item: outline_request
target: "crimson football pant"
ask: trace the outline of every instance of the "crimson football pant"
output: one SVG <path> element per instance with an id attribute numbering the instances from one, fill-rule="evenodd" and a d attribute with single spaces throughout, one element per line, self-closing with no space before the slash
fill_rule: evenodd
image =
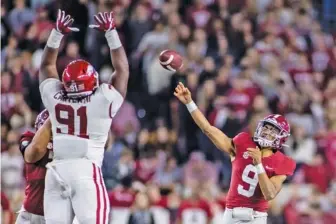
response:
<path id="1" fill-rule="evenodd" d="M 233 209 L 230 209 L 226 208 L 223 217 L 223 223 L 228 224 L 267 224 L 267 213 L 262 212 L 258 212 L 254 211 L 253 213 L 253 217 L 251 217 L 251 220 L 248 220 L 248 217 L 243 217 L 235 216 Z M 239 209 L 241 209 L 240 207 Z"/>
<path id="2" fill-rule="evenodd" d="M 104 183 L 101 170 L 97 165 L 86 159 L 70 159 L 68 160 L 55 160 L 47 165 L 47 170 L 45 183 L 44 202 L 44 210 L 46 222 L 48 224 L 71 224 L 75 215 L 80 224 L 107 224 L 108 222 L 109 209 L 110 207 L 106 189 Z"/>

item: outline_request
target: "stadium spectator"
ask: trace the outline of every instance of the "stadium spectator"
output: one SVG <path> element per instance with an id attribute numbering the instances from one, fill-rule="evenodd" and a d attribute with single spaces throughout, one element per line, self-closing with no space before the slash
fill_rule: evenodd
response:
<path id="1" fill-rule="evenodd" d="M 149 199 L 146 193 L 139 192 L 136 196 L 132 209 L 132 211 L 128 221 L 129 224 L 154 224 L 154 218 L 152 213 L 149 209 L 150 206 Z"/>
<path id="2" fill-rule="evenodd" d="M 7 197 L 6 195 L 2 190 L 1 192 L 1 223 L 5 224 L 9 224 L 13 223 L 14 214 L 13 213 L 10 207 L 10 202 Z"/>

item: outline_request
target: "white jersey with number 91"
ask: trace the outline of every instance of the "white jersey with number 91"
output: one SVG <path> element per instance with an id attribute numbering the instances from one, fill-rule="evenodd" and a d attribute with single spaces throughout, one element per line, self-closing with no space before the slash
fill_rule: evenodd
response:
<path id="1" fill-rule="evenodd" d="M 92 95 L 80 100 L 70 99 L 62 94 L 62 83 L 57 79 L 50 78 L 43 81 L 40 85 L 40 89 L 42 100 L 49 113 L 52 126 L 52 130 L 54 149 L 54 160 L 60 160 L 78 158 L 87 158 L 101 167 L 103 157 L 105 144 L 107 140 L 112 120 L 123 102 L 123 98 L 119 92 L 112 86 L 107 84 L 101 84 Z"/>

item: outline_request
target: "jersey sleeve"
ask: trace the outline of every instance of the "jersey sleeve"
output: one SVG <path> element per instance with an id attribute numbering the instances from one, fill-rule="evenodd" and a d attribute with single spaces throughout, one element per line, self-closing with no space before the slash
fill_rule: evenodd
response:
<path id="1" fill-rule="evenodd" d="M 34 133 L 28 131 L 24 133 L 23 133 L 20 139 L 20 145 L 19 147 L 23 157 L 24 157 L 24 153 L 27 147 L 31 142 L 34 136 Z"/>
<path id="2" fill-rule="evenodd" d="M 49 79 L 45 79 L 41 84 L 40 82 L 39 90 L 40 88 L 41 97 L 42 101 L 46 108 L 48 107 L 48 97 L 52 96 L 61 89 L 61 84 L 62 84 L 60 80 L 53 78 L 47 78 Z"/>
<path id="3" fill-rule="evenodd" d="M 278 167 L 275 170 L 275 174 L 278 175 L 284 175 L 289 176 L 293 175 L 294 172 L 296 167 L 296 164 L 294 160 L 284 155 L 279 163 Z"/>
<path id="4" fill-rule="evenodd" d="M 109 113 L 110 117 L 113 118 L 120 108 L 124 100 L 124 99 L 122 96 L 112 85 L 103 83 L 100 87 L 103 95 L 104 95 L 106 99 L 110 102 Z"/>
<path id="5" fill-rule="evenodd" d="M 250 141 L 251 137 L 250 134 L 249 134 L 245 132 L 242 132 L 238 134 L 232 139 L 232 143 L 235 149 L 236 156 L 237 155 L 241 155 L 245 152 L 241 151 L 245 148 L 243 145 Z"/>

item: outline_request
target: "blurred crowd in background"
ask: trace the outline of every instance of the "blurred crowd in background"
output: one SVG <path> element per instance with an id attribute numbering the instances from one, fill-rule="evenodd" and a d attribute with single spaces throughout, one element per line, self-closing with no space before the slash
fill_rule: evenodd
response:
<path id="1" fill-rule="evenodd" d="M 291 125 L 291 135 L 283 151 L 297 162 L 296 173 L 287 180 L 285 186 L 276 199 L 270 202 L 269 224 L 288 223 L 327 224 L 336 223 L 336 31 L 331 28 L 325 33 L 322 7 L 330 3 L 329 9 L 333 10 L 332 1 L 292 0 L 76 0 L 69 1 L 37 0 L 2 0 L 1 6 L 1 204 L 3 212 L 17 212 L 20 208 L 24 193 L 23 159 L 19 149 L 18 141 L 22 132 L 32 128 L 36 115 L 44 108 L 39 93 L 38 70 L 42 52 L 57 15 L 58 7 L 75 17 L 75 25 L 81 31 L 65 37 L 60 48 L 57 68 L 60 75 L 69 61 L 80 58 L 88 60 L 98 71 L 102 82 L 107 81 L 113 72 L 107 43 L 103 34 L 88 28 L 89 24 L 94 23 L 93 15 L 99 12 L 113 10 L 118 31 L 130 63 L 130 77 L 127 99 L 114 119 L 110 138 L 103 163 L 103 172 L 111 204 L 111 223 L 173 223 L 183 217 L 183 223 L 218 223 L 225 207 L 225 198 L 230 184 L 231 166 L 229 157 L 218 150 L 197 127 L 185 107 L 174 98 L 173 91 L 178 82 L 183 82 L 191 91 L 195 102 L 211 123 L 231 137 L 242 131 L 253 133 L 259 120 L 270 113 L 284 114 Z M 163 69 L 158 62 L 159 53 L 167 48 L 176 50 L 184 56 L 184 67 L 175 74 Z"/>

